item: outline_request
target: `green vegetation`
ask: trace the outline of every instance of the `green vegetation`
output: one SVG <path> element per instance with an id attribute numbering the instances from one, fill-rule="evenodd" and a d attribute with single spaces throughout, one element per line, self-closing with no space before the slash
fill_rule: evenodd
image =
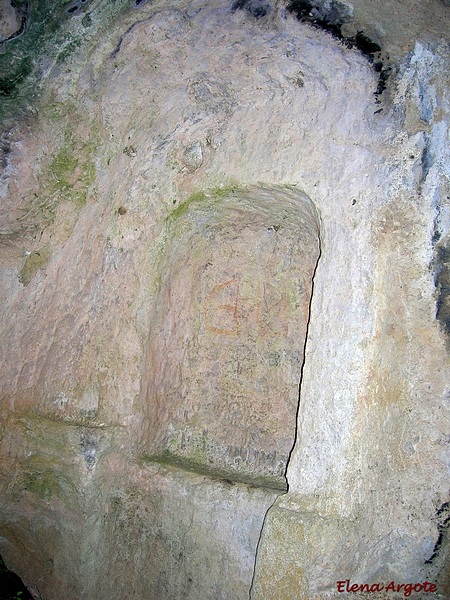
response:
<path id="1" fill-rule="evenodd" d="M 166 222 L 174 222 L 176 221 L 185 214 L 186 214 L 192 204 L 198 204 L 203 202 L 208 198 L 204 192 L 198 192 L 191 195 L 188 199 L 177 206 L 167 217 Z"/>
<path id="2" fill-rule="evenodd" d="M 43 248 L 38 251 L 33 252 L 28 255 L 19 277 L 20 283 L 26 287 L 37 272 L 40 269 L 44 268 L 48 262 L 50 257 L 50 252 L 48 248 Z"/>
<path id="3" fill-rule="evenodd" d="M 71 138 L 54 156 L 49 168 L 53 192 L 59 192 L 60 198 L 72 201 L 80 208 L 85 204 L 88 189 L 95 179 L 95 167 L 89 156 L 92 150 L 88 144 L 83 144 L 77 148 Z"/>
<path id="4" fill-rule="evenodd" d="M 64 466 L 58 457 L 49 455 L 42 454 L 27 461 L 25 465 L 25 470 L 21 484 L 23 492 L 24 490 L 44 500 L 49 500 L 55 497 L 65 502 L 70 502 L 74 497 L 75 490 L 73 485 L 63 473 Z"/>
<path id="5" fill-rule="evenodd" d="M 50 469 L 46 469 L 36 473 L 28 473 L 25 479 L 25 489 L 38 496 L 42 499 L 49 499 L 60 491 L 60 487 L 58 482 L 53 473 Z"/>
<path id="6" fill-rule="evenodd" d="M 236 184 L 232 184 L 222 187 L 217 187 L 210 190 L 209 193 L 213 198 L 221 199 L 232 194 L 237 191 L 241 189 L 246 189 Z"/>
<path id="7" fill-rule="evenodd" d="M 25 78 L 29 76 L 32 70 L 32 62 L 30 57 L 24 57 L 13 72 L 0 78 L 0 97 L 15 97 L 15 91 L 25 79 Z"/>
<path id="8" fill-rule="evenodd" d="M 64 147 L 55 155 L 50 166 L 50 170 L 56 181 L 60 190 L 70 186 L 69 180 L 78 165 L 78 159 L 75 157 L 71 148 Z"/>
<path id="9" fill-rule="evenodd" d="M 176 221 L 181 217 L 186 214 L 192 205 L 200 205 L 204 203 L 213 204 L 218 200 L 220 200 L 243 188 L 235 184 L 222 187 L 218 187 L 204 191 L 195 192 L 185 201 L 180 204 L 170 213 L 166 219 L 166 223 L 172 223 Z"/>
<path id="10" fill-rule="evenodd" d="M 3 52 L 0 56 L 0 120 L 12 115 L 23 105 L 35 96 L 35 65 L 45 46 L 45 41 L 55 34 L 61 23 L 61 10 L 65 3 L 65 0 L 57 0 L 50 2 L 43 0 L 38 0 L 28 3 L 19 1 L 15 2 L 22 20 L 24 31 L 14 39 L 3 44 Z"/>
<path id="11" fill-rule="evenodd" d="M 61 63 L 65 61 L 81 44 L 81 37 L 76 37 L 65 45 L 61 51 L 58 55 L 57 59 L 57 63 Z"/>
<path id="12" fill-rule="evenodd" d="M 97 146 L 95 128 L 91 126 L 88 140 L 75 139 L 71 131 L 77 124 L 69 116 L 71 128 L 66 126 L 65 142 L 54 153 L 39 165 L 39 178 L 37 190 L 22 209 L 22 214 L 17 220 L 17 230 L 8 235 L 10 239 L 14 235 L 22 235 L 27 232 L 42 229 L 54 222 L 57 213 L 58 205 L 62 202 L 70 202 L 79 210 L 85 205 L 88 193 L 95 180 L 96 171 L 93 159 Z M 20 277 L 22 284 L 27 285 L 37 270 L 45 266 L 50 256 L 48 250 L 42 248 L 28 255 Z M 55 128 L 62 126 L 56 122 Z"/>
<path id="13" fill-rule="evenodd" d="M 175 468 L 195 474 L 208 477 L 214 480 L 222 481 L 231 484 L 243 484 L 252 487 L 263 488 L 282 493 L 286 492 L 288 486 L 281 479 L 275 478 L 268 475 L 260 474 L 252 475 L 219 467 L 208 462 L 203 462 L 190 456 L 188 457 L 181 456 L 166 450 L 161 453 L 149 456 L 145 455 L 140 456 L 138 460 L 139 464 L 144 465 L 147 463 L 155 463 L 168 468 Z"/>

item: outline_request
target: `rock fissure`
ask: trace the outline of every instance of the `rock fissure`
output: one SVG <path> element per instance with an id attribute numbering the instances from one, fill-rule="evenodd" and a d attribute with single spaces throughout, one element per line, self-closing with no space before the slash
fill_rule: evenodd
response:
<path id="1" fill-rule="evenodd" d="M 287 472 L 293 451 L 295 446 L 295 442 L 298 438 L 299 431 L 298 428 L 298 422 L 300 407 L 302 387 L 303 377 L 307 354 L 308 335 L 310 330 L 311 318 L 311 307 L 313 302 L 314 290 L 316 279 L 316 275 L 320 260 L 321 259 L 322 249 L 320 226 L 320 220 L 317 216 L 317 220 L 319 224 L 318 231 L 318 255 L 311 280 L 311 293 L 309 301 L 308 314 L 303 350 L 303 358 L 300 375 L 298 390 L 298 400 L 296 412 L 296 419 L 295 421 L 296 425 L 294 439 L 294 443 L 289 454 L 286 466 L 285 475 L 288 486 Z"/>
<path id="2" fill-rule="evenodd" d="M 164 234 L 164 250 L 159 270 L 165 275 L 159 288 L 157 306 L 165 309 L 154 322 L 157 330 L 171 332 L 151 339 L 148 352 L 151 367 L 146 403 L 157 408 L 158 420 L 147 418 L 151 428 L 144 436 L 152 441 L 147 454 L 173 462 L 228 473 L 228 478 L 258 482 L 266 480 L 270 487 L 285 489 L 285 467 L 294 440 L 296 403 L 294 399 L 303 358 L 302 349 L 295 348 L 298 338 L 304 339 L 311 285 L 311 280 L 318 254 L 317 222 L 311 202 L 295 188 L 251 186 L 194 195 L 171 214 L 169 228 Z M 191 370 L 175 381 L 168 379 L 169 365 L 182 349 Z M 228 366 L 225 374 L 218 376 L 220 362 Z M 173 304 L 173 297 L 180 297 L 178 304 Z"/>
<path id="3" fill-rule="evenodd" d="M 303 357 L 300 374 L 298 389 L 298 399 L 295 418 L 295 427 L 294 442 L 287 458 L 284 476 L 286 478 L 287 492 L 289 491 L 289 484 L 287 476 L 287 472 L 296 441 L 299 435 L 298 422 L 300 406 L 303 375 L 307 353 L 308 336 L 310 328 L 311 318 L 311 308 L 313 300 L 315 280 L 322 252 L 321 247 L 321 221 L 316 211 L 316 220 L 318 224 L 317 236 L 318 238 L 318 255 L 311 279 L 311 292 L 309 301 L 308 312 L 303 349 Z M 256 547 L 255 558 L 251 584 L 249 590 L 249 600 L 252 598 L 252 590 L 255 582 L 258 554 L 262 542 L 262 538 L 265 524 L 267 520 L 268 516 L 276 501 L 276 498 L 273 503 L 266 511 Z"/>

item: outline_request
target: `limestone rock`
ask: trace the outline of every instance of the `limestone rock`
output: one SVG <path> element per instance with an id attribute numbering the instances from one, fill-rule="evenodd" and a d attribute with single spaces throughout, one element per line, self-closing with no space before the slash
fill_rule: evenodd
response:
<path id="1" fill-rule="evenodd" d="M 43 600 L 107 598 L 213 600 L 291 600 L 341 597 L 336 582 L 437 581 L 436 598 L 448 598 L 449 353 L 448 254 L 450 227 L 448 7 L 441 3 L 361 1 L 252 2 L 81 2 L 42 5 L 20 36 L 4 43 L 0 57 L 2 113 L 0 200 L 0 416 L 0 555 Z"/>
<path id="2" fill-rule="evenodd" d="M 18 12 L 12 4 L 10 0 L 1 0 L 0 5 L 0 43 L 12 37 L 19 31 L 20 27 L 20 20 Z"/>

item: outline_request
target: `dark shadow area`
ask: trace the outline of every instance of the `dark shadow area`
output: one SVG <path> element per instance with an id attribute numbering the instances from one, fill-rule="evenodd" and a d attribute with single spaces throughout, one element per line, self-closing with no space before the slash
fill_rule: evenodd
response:
<path id="1" fill-rule="evenodd" d="M 34 600 L 20 578 L 14 573 L 8 570 L 0 555 L 0 600 Z"/>
<path id="2" fill-rule="evenodd" d="M 357 31 L 356 35 L 348 37 L 343 34 L 342 27 L 353 19 L 351 11 L 347 5 L 337 0 L 326 2 L 322 0 L 291 0 L 287 5 L 287 9 L 301 22 L 307 23 L 316 28 L 326 31 L 350 49 L 357 49 L 368 61 L 379 75 L 377 88 L 374 94 L 378 103 L 380 94 L 386 89 L 387 81 L 391 73 L 391 67 L 383 63 L 383 59 L 381 46 L 361 31 Z"/>

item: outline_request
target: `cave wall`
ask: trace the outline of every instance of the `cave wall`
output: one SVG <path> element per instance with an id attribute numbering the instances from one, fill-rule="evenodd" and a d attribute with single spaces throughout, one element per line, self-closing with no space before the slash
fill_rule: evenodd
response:
<path id="1" fill-rule="evenodd" d="M 163 243 L 153 321 L 154 335 L 150 335 L 146 352 L 142 445 L 147 458 L 208 471 L 230 478 L 282 490 L 286 489 L 285 470 L 295 436 L 298 384 L 304 356 L 301 341 L 305 339 L 313 275 L 319 255 L 318 226 L 314 207 L 304 195 L 293 189 L 254 187 L 243 190 L 223 190 L 218 194 L 194 196 L 180 213 L 172 213 L 168 227 L 170 238 Z"/>
<path id="2" fill-rule="evenodd" d="M 438 599 L 449 595 L 449 407 L 448 382 L 449 98 L 448 6 L 442 1 L 408 2 L 408 10 L 378 2 L 162 2 L 78 1 L 67 3 L 2 2 L 0 19 L 2 116 L 0 200 L 1 421 L 0 440 L 0 553 L 38 598 L 160 598 L 285 600 L 341 597 L 335 582 L 434 581 Z"/>

